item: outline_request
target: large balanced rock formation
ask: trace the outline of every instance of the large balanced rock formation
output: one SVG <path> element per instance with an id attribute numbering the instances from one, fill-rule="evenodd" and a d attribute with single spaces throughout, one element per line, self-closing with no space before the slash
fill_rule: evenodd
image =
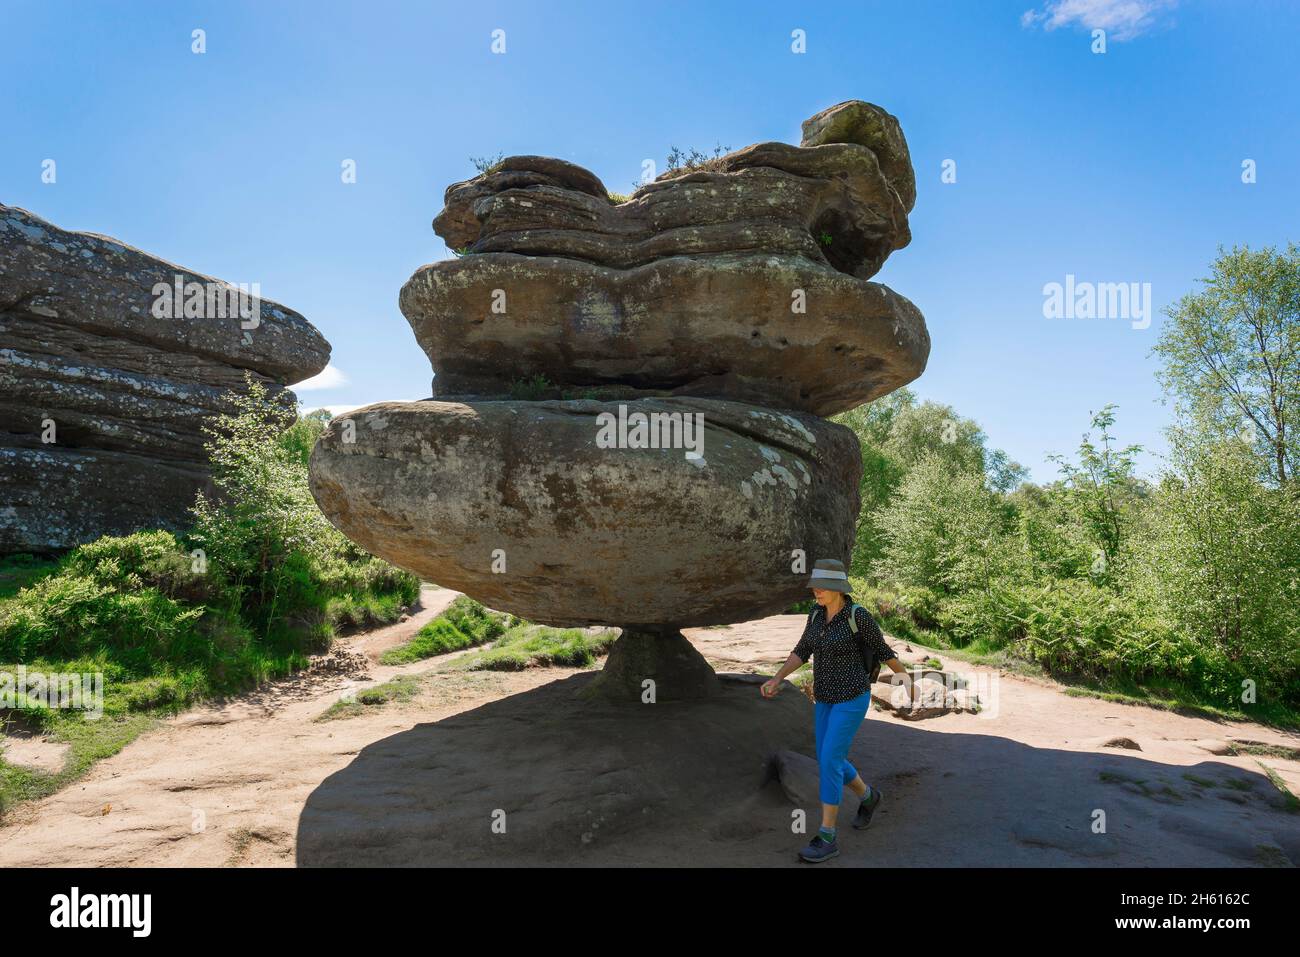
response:
<path id="1" fill-rule="evenodd" d="M 243 290 L 161 260 L 107 237 L 63 230 L 24 210 L 0 206 L 0 552 L 54 552 L 97 537 L 153 527 L 184 527 L 196 492 L 208 484 L 202 426 L 219 412 L 230 411 L 229 392 L 245 389 L 245 374 L 264 384 L 271 395 L 290 405 L 295 400 L 284 386 L 318 373 L 329 360 L 329 344 L 300 314 L 257 296 L 251 284 Z"/>
<path id="2" fill-rule="evenodd" d="M 679 633 L 682 626 L 735 622 L 776 612 L 806 594 L 807 569 L 815 558 L 849 559 L 859 501 L 860 453 L 852 431 L 820 419 L 901 387 L 921 374 L 930 348 L 923 317 L 911 303 L 870 279 L 890 252 L 906 245 L 915 187 L 905 142 L 894 118 L 871 104 L 850 100 L 806 121 L 802 146 L 760 143 L 692 169 L 673 170 L 616 204 L 594 174 L 559 159 L 513 156 L 469 182 L 452 185 L 434 227 L 460 258 L 422 267 L 402 289 L 399 304 L 435 368 L 434 400 L 373 405 L 332 423 L 313 451 L 310 473 L 313 492 L 324 513 L 348 536 L 377 555 L 498 608 L 551 624 L 613 624 L 625 627 L 594 690 L 631 699 L 651 677 L 661 698 L 715 693 L 713 672 Z"/>

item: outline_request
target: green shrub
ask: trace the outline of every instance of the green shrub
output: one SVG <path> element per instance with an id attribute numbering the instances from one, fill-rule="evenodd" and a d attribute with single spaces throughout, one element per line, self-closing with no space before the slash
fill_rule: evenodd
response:
<path id="1" fill-rule="evenodd" d="M 1189 677 L 1194 652 L 1168 625 L 1138 610 L 1134 603 L 1109 589 L 1079 580 L 1050 581 L 1030 585 L 998 580 L 985 589 L 971 591 L 944 601 L 939 623 L 960 647 L 973 644 L 988 649 L 1010 646 L 1019 657 L 1039 663 L 1050 673 L 1098 678 L 1119 676 L 1138 681 L 1156 676 Z"/>
<path id="2" fill-rule="evenodd" d="M 305 468 L 309 462 L 310 455 L 317 441 L 332 419 L 332 415 L 328 410 L 320 409 L 299 417 L 281 433 L 277 443 Z"/>
<path id="3" fill-rule="evenodd" d="M 504 155 L 500 150 L 494 155 L 478 157 L 471 156 L 470 161 L 473 165 L 480 175 L 486 175 L 497 171 L 503 165 Z"/>
<path id="4" fill-rule="evenodd" d="M 117 590 L 152 588 L 173 599 L 193 604 L 222 604 L 226 597 L 220 593 L 219 584 L 187 550 L 185 544 L 172 533 L 160 530 L 139 532 L 121 537 L 107 536 L 79 547 L 70 552 L 60 565 L 59 575 L 66 577 L 83 577 L 101 585 Z"/>
<path id="5" fill-rule="evenodd" d="M 199 667 L 211 690 L 230 690 L 284 672 L 327 642 L 336 627 L 392 621 L 419 596 L 419 579 L 358 549 L 327 522 L 316 507 L 307 484 L 305 443 L 324 426 L 319 416 L 282 435 L 291 413 L 269 398 L 261 384 L 249 378 L 247 394 L 233 397 L 236 413 L 220 417 L 209 431 L 214 483 L 220 494 L 212 500 L 200 495 L 195 507 L 196 525 L 190 537 L 157 530 L 105 537 L 74 549 L 9 598 L 0 601 L 0 661 L 20 663 L 94 657 L 120 667 L 129 680 L 155 677 L 165 684 L 179 671 Z M 138 689 L 137 700 L 166 704 L 179 700 L 177 692 L 160 686 Z M 180 697 L 191 698 L 199 691 L 190 684 Z"/>
<path id="6" fill-rule="evenodd" d="M 519 624 L 520 620 L 511 615 L 490 611 L 477 601 L 463 595 L 456 598 L 449 607 L 418 631 L 409 642 L 385 652 L 381 657 L 380 662 L 388 665 L 403 664 L 483 644 L 496 639 L 509 629 Z"/>
<path id="7" fill-rule="evenodd" d="M 666 171 L 687 173 L 698 171 L 718 172 L 725 169 L 724 157 L 730 152 L 730 147 L 717 144 L 711 153 L 692 148 L 684 150 L 671 145 L 666 161 Z"/>
<path id="8" fill-rule="evenodd" d="M 1016 561 L 1006 533 L 1007 515 L 997 495 L 987 488 L 982 473 L 954 469 L 940 456 L 927 452 L 912 468 L 878 519 L 883 531 L 882 555 L 875 570 L 886 581 L 923 587 L 944 594 L 957 593 L 1007 573 Z"/>
<path id="9" fill-rule="evenodd" d="M 0 660 L 22 662 L 38 657 L 73 658 L 104 649 L 139 673 L 147 673 L 153 660 L 193 660 L 204 655 L 206 643 L 198 624 L 206 608 L 187 605 L 150 586 L 119 590 L 112 584 L 101 584 L 92 577 L 80 575 L 70 568 L 34 584 L 0 605 Z"/>
<path id="10" fill-rule="evenodd" d="M 940 599 L 936 593 L 923 587 L 906 587 L 878 586 L 852 575 L 850 581 L 856 601 L 871 612 L 884 632 L 900 638 L 933 643 L 937 637 L 929 633 L 938 627 Z"/>
<path id="11" fill-rule="evenodd" d="M 496 640 L 492 647 L 457 660 L 456 667 L 468 670 L 523 670 L 529 667 L 559 666 L 566 667 L 585 667 L 594 663 L 599 655 L 606 654 L 619 634 L 612 630 L 590 634 L 582 629 L 559 629 L 528 623 L 520 623 Z"/>
<path id="12" fill-rule="evenodd" d="M 1300 528 L 1300 487 L 1271 488 L 1257 481 L 1258 464 L 1245 442 L 1195 442 L 1175 433 L 1170 458 L 1173 468 L 1165 475 L 1151 508 L 1151 518 L 1139 543 L 1135 593 L 1198 646 L 1204 681 L 1211 682 L 1217 699 L 1241 697 L 1241 680 L 1252 680 L 1261 696 L 1300 708 Z"/>
<path id="13" fill-rule="evenodd" d="M 210 573 L 231 596 L 248 626 L 266 640 L 286 642 L 319 641 L 332 624 L 331 610 L 345 620 L 392 620 L 394 610 L 418 597 L 419 579 L 360 551 L 323 517 L 310 492 L 303 449 L 306 440 L 325 424 L 318 416 L 293 430 L 292 414 L 269 398 L 263 386 L 249 376 L 245 394 L 231 397 L 236 412 L 221 416 L 207 429 L 216 499 L 199 496 L 194 509 L 196 524 L 191 537 L 205 551 Z M 375 595 L 396 595 L 382 606 L 365 599 Z"/>
<path id="14" fill-rule="evenodd" d="M 524 401 L 535 401 L 558 397 L 560 393 L 559 387 L 543 374 L 537 374 L 529 378 L 518 379 L 512 382 L 509 387 L 509 394 L 511 398 Z"/>

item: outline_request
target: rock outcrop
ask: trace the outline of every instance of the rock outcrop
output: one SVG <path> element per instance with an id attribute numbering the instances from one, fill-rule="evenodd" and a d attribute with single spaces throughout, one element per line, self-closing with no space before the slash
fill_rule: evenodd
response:
<path id="1" fill-rule="evenodd" d="M 421 267 L 401 291 L 400 304 L 435 369 L 434 395 L 507 394 L 512 382 L 540 377 L 563 387 L 631 386 L 651 394 L 715 395 L 832 416 L 894 390 L 921 374 L 930 345 L 922 315 L 908 300 L 869 280 L 889 254 L 910 242 L 907 215 L 915 200 L 915 187 L 905 142 L 894 118 L 869 104 L 851 100 L 805 122 L 803 146 L 762 143 L 720 157 L 704 169 L 670 171 L 616 205 L 595 175 L 563 161 L 533 156 L 506 157 L 489 173 L 450 187 L 434 228 L 461 258 Z"/>
<path id="2" fill-rule="evenodd" d="M 779 611 L 806 594 L 807 569 L 815 558 L 849 559 L 859 502 L 860 452 L 852 431 L 819 418 L 855 407 L 917 378 L 928 358 L 929 340 L 922 315 L 909 301 L 870 279 L 891 252 L 907 245 L 915 186 L 905 141 L 894 117 L 869 104 L 850 100 L 807 120 L 801 146 L 765 142 L 711 160 L 702 167 L 672 170 L 617 203 L 594 174 L 559 159 L 512 156 L 471 181 L 452 185 L 433 227 L 459 258 L 422 267 L 402 288 L 399 303 L 435 370 L 433 399 L 415 403 L 380 403 L 333 422 L 317 444 L 310 464 L 311 487 L 323 511 L 346 535 L 377 555 L 501 609 L 550 624 L 611 624 L 625 627 L 600 678 L 586 690 L 635 701 L 653 679 L 658 697 L 693 697 L 717 691 L 716 677 L 679 628 L 745 620 Z"/>
<path id="3" fill-rule="evenodd" d="M 182 268 L 106 237 L 63 230 L 24 210 L 0 206 L 0 552 L 54 552 L 101 536 L 153 527 L 184 528 L 197 491 L 208 484 L 202 426 L 219 412 L 230 411 L 229 392 L 244 389 L 246 373 L 287 404 L 295 400 L 284 386 L 318 373 L 329 360 L 329 344 L 300 314 L 259 297 L 255 286 L 240 288 Z"/>

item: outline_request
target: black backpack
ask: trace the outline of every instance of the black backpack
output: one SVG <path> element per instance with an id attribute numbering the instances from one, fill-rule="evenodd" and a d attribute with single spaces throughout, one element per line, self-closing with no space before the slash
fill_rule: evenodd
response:
<path id="1" fill-rule="evenodd" d="M 878 679 L 882 663 L 876 661 L 863 636 L 859 635 L 855 612 L 860 608 L 866 611 L 864 607 L 854 602 L 850 607 L 849 628 L 856 640 L 870 683 L 874 684 Z M 819 606 L 813 609 L 812 615 L 813 619 L 823 609 Z M 824 637 L 829 620 L 822 625 L 822 633 Z"/>

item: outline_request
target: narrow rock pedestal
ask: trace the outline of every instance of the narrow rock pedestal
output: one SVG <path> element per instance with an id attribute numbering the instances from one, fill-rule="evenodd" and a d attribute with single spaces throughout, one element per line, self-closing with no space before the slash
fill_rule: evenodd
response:
<path id="1" fill-rule="evenodd" d="M 608 655 L 604 669 L 581 693 L 584 698 L 641 703 L 650 689 L 643 682 L 653 681 L 654 701 L 696 699 L 717 694 L 722 690 L 717 675 L 704 657 L 685 637 L 680 630 L 671 627 L 657 628 L 625 628 Z"/>

